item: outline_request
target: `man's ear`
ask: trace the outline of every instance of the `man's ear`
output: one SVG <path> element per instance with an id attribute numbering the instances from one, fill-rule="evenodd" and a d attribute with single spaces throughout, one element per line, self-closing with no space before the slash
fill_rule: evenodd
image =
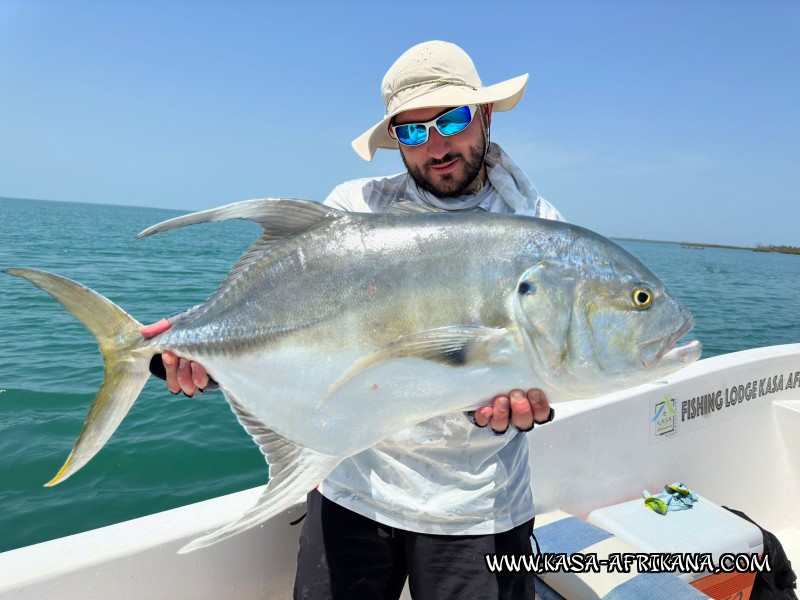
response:
<path id="1" fill-rule="evenodd" d="M 486 128 L 490 127 L 491 123 L 491 119 L 494 103 L 491 103 L 482 105 L 485 117 L 486 123 Z"/>

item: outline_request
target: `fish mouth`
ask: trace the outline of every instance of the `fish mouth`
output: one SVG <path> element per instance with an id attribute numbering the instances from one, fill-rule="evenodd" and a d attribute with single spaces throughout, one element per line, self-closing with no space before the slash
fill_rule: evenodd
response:
<path id="1" fill-rule="evenodd" d="M 677 341 L 692 329 L 695 323 L 693 318 L 689 317 L 678 330 L 669 335 L 640 345 L 637 352 L 639 360 L 645 368 L 651 369 L 669 364 L 688 364 L 698 359 L 702 351 L 702 344 L 697 340 L 689 340 L 681 343 Z"/>

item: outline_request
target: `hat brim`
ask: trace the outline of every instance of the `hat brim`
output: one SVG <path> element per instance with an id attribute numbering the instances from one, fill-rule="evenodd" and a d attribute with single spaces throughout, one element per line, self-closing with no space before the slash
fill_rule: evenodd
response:
<path id="1" fill-rule="evenodd" d="M 378 148 L 398 149 L 398 142 L 388 134 L 388 124 L 393 117 L 402 112 L 423 108 L 459 106 L 471 104 L 483 104 L 494 103 L 493 111 L 507 111 L 513 109 L 522 97 L 527 84 L 528 73 L 494 85 L 477 89 L 449 85 L 438 88 L 429 93 L 417 97 L 402 105 L 350 143 L 357 154 L 367 161 L 371 161 Z"/>

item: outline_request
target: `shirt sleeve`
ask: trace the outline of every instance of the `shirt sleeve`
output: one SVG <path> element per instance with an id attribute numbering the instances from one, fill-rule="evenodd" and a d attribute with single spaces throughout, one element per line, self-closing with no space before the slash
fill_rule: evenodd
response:
<path id="1" fill-rule="evenodd" d="M 539 195 L 536 217 L 565 222 L 567 221 L 560 212 L 548 201 L 540 196 Z"/>
<path id="2" fill-rule="evenodd" d="M 371 212 L 364 197 L 363 190 L 364 186 L 370 179 L 358 179 L 345 182 L 335 187 L 324 201 L 323 205 L 350 212 Z"/>

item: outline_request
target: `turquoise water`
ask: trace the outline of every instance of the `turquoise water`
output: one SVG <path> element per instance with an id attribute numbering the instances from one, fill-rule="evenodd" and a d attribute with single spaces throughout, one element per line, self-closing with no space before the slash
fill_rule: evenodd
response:
<path id="1" fill-rule="evenodd" d="M 197 401 L 167 394 L 163 383 L 151 378 L 126 419 L 102 451 L 83 469 L 56 488 L 41 487 L 58 471 L 72 446 L 102 378 L 102 363 L 93 338 L 51 298 L 24 281 L 0 274 L 0 502 L 0 551 L 67 535 L 263 484 L 268 474 L 262 456 L 234 418 L 220 394 L 208 394 Z M 259 227 L 250 223 L 229 222 L 192 227 L 135 242 L 134 235 L 146 227 L 181 213 L 171 210 L 23 200 L 0 199 L 0 268 L 23 266 L 57 272 L 103 293 L 145 324 L 205 300 L 242 251 L 258 236 Z M 704 357 L 765 345 L 800 342 L 800 257 L 723 249 L 687 250 L 676 244 L 622 241 L 623 245 L 657 273 L 687 305 L 698 321 L 692 336 L 704 342 Z"/>

